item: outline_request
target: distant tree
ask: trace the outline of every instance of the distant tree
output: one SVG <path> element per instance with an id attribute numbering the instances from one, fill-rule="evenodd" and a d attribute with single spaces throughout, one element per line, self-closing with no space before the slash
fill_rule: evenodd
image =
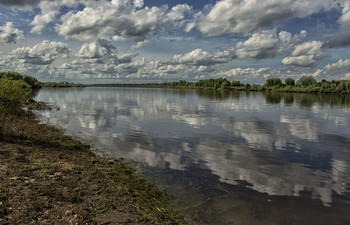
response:
<path id="1" fill-rule="evenodd" d="M 239 81 L 232 81 L 231 84 L 231 86 L 235 87 L 236 85 L 236 87 L 239 86 L 244 86 L 244 84 L 243 84 Z"/>
<path id="2" fill-rule="evenodd" d="M 214 89 L 218 89 L 219 87 L 219 86 L 216 82 L 214 85 Z"/>
<path id="3" fill-rule="evenodd" d="M 184 80 L 180 80 L 179 83 L 180 86 L 185 86 L 187 83 L 188 82 Z"/>
<path id="4" fill-rule="evenodd" d="M 251 91 L 260 91 L 264 90 L 264 87 L 260 85 L 256 84 L 252 84 L 250 88 Z"/>
<path id="5" fill-rule="evenodd" d="M 280 86 L 282 83 L 281 79 L 277 78 L 269 78 L 271 79 L 267 79 L 265 85 L 265 86 L 270 87 L 276 86 Z"/>
<path id="6" fill-rule="evenodd" d="M 23 77 L 23 81 L 30 85 L 33 88 L 40 88 L 42 86 L 40 82 L 35 78 L 31 76 L 25 75 Z"/>
<path id="7" fill-rule="evenodd" d="M 304 87 L 308 87 L 313 85 L 317 83 L 317 81 L 311 76 L 303 76 L 297 81 L 296 85 L 299 86 Z"/>
<path id="8" fill-rule="evenodd" d="M 228 89 L 230 85 L 230 82 L 226 80 L 225 80 L 221 83 L 221 87 L 220 88 L 224 89 Z"/>
<path id="9" fill-rule="evenodd" d="M 291 78 L 286 78 L 285 80 L 285 84 L 288 86 L 295 86 L 295 80 Z"/>

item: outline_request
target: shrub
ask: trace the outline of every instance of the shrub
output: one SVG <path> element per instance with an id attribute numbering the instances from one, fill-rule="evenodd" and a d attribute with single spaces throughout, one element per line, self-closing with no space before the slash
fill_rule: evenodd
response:
<path id="1" fill-rule="evenodd" d="M 12 80 L 1 78 L 0 81 L 0 111 L 3 112 L 8 113 L 12 113 L 20 111 L 21 107 L 22 107 L 24 102 L 29 98 L 31 92 L 31 88 L 28 84 L 21 80 Z"/>

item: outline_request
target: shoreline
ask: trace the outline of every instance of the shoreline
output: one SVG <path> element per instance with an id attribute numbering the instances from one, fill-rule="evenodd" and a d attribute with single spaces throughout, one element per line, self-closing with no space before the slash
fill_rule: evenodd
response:
<path id="1" fill-rule="evenodd" d="M 158 190 L 154 184 L 136 174 L 134 169 L 121 160 L 110 159 L 97 156 L 90 147 L 71 137 L 64 135 L 63 131 L 55 127 L 44 124 L 39 124 L 33 113 L 29 111 L 11 117 L 7 122 L 7 126 L 2 128 L 0 139 L 0 223 L 5 224 L 109 224 L 187 224 L 182 216 L 171 210 L 168 205 L 169 195 L 163 191 Z"/>

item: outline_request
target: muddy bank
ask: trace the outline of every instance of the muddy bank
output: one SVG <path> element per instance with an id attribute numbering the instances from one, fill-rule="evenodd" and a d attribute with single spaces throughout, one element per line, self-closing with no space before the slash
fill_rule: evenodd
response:
<path id="1" fill-rule="evenodd" d="M 63 134 L 61 130 L 47 125 L 39 124 L 31 112 L 23 112 L 16 115 L 1 115 L 0 144 L 0 224 L 186 224 L 183 218 L 170 209 L 167 204 L 169 195 L 160 191 L 151 183 L 135 174 L 135 170 L 119 160 L 109 160 L 95 155 L 88 146 Z"/>

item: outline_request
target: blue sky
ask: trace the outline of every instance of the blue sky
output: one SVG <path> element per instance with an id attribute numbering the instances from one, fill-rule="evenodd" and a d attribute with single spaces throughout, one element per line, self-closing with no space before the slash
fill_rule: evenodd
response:
<path id="1" fill-rule="evenodd" d="M 312 76 L 319 80 L 350 79 L 350 2 L 346 0 L 272 0 L 268 1 L 248 0 L 204 0 L 198 1 L 170 0 L 0 0 L 0 71 L 15 71 L 37 77 L 40 81 L 65 81 L 87 83 L 134 83 L 176 81 L 180 80 L 195 81 L 202 79 L 223 77 L 232 80 L 253 83 L 264 83 L 266 79 L 274 77 L 298 79 L 302 76 Z"/>

